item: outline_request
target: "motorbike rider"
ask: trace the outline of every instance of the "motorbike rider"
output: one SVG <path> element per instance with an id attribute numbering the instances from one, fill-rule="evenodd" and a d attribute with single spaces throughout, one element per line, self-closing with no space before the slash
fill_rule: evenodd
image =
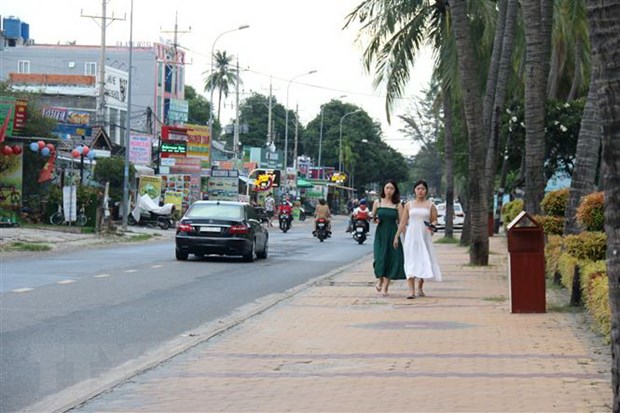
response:
<path id="1" fill-rule="evenodd" d="M 355 220 L 360 220 L 364 221 L 365 228 L 365 232 L 369 232 L 369 221 L 371 217 L 371 212 L 366 205 L 367 203 L 365 199 L 361 199 L 359 202 L 359 206 L 354 209 L 352 215 L 352 222 L 351 226 L 354 227 Z"/>
<path id="2" fill-rule="evenodd" d="M 331 213 L 329 207 L 326 203 L 325 198 L 320 198 L 319 203 L 316 207 L 315 212 L 315 230 L 313 231 L 313 235 L 316 235 L 316 221 L 321 218 L 325 219 L 327 225 L 327 229 L 328 237 L 331 236 Z"/>
<path id="3" fill-rule="evenodd" d="M 284 197 L 282 202 L 278 207 L 278 220 L 281 214 L 282 215 L 288 215 L 289 219 L 289 223 L 293 224 L 292 223 L 292 204 L 290 201 L 288 196 L 287 196 L 285 197 Z"/>

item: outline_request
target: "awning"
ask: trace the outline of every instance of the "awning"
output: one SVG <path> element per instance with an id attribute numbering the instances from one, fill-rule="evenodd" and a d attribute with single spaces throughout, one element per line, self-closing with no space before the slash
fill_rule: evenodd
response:
<path id="1" fill-rule="evenodd" d="M 305 179 L 300 178 L 298 179 L 297 180 L 297 187 L 300 188 L 309 188 L 313 187 L 313 184 L 310 182 L 305 180 Z"/>

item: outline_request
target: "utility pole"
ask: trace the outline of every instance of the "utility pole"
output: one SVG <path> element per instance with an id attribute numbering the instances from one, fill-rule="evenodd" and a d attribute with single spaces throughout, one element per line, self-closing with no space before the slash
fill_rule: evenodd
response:
<path id="1" fill-rule="evenodd" d="M 295 127 L 294 151 L 293 167 L 295 171 L 295 173 L 297 172 L 297 168 L 298 146 L 298 129 L 299 125 L 298 108 L 298 104 L 296 104 L 295 117 L 296 122 Z"/>
<path id="2" fill-rule="evenodd" d="M 96 20 L 100 19 L 101 21 L 100 28 L 101 26 L 101 49 L 99 65 L 97 107 L 96 106 L 97 113 L 97 120 L 100 125 L 104 125 L 105 111 L 105 73 L 106 51 L 106 32 L 107 26 L 117 20 L 125 20 L 125 16 L 122 18 L 115 18 L 113 12 L 111 17 L 108 17 L 106 8 L 108 0 L 102 0 L 102 12 L 101 16 L 91 15 L 84 15 L 81 10 L 81 17 L 88 17 Z"/>
<path id="3" fill-rule="evenodd" d="M 267 141 L 266 143 L 268 147 L 273 141 L 272 138 L 272 86 L 271 75 L 270 78 L 269 96 L 268 101 L 268 122 L 267 137 Z"/>
<path id="4" fill-rule="evenodd" d="M 179 66 L 177 50 L 179 46 L 178 39 L 178 34 L 182 34 L 191 33 L 191 26 L 188 27 L 188 30 L 184 31 L 178 30 L 178 10 L 175 14 L 175 22 L 173 31 L 165 31 L 160 29 L 160 33 L 172 33 L 173 35 L 174 62 L 176 68 L 175 75 L 178 80 L 178 66 Z"/>
<path id="5" fill-rule="evenodd" d="M 237 55 L 236 72 L 237 76 L 236 83 L 236 93 L 235 124 L 233 138 L 233 150 L 235 159 L 238 159 L 239 135 L 240 120 L 239 101 L 239 85 L 240 81 L 239 68 L 239 60 Z"/>

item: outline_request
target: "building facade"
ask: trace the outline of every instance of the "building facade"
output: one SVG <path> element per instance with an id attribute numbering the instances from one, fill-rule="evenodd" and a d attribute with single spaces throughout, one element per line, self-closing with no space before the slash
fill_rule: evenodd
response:
<path id="1" fill-rule="evenodd" d="M 59 106 L 76 104 L 68 109 L 83 110 L 92 113 L 91 124 L 103 126 L 114 143 L 123 143 L 127 111 L 127 83 L 129 68 L 129 45 L 106 46 L 105 59 L 105 103 L 101 120 L 96 112 L 96 100 L 99 95 L 100 84 L 99 80 L 101 53 L 101 46 L 67 45 L 37 45 L 30 41 L 8 41 L 4 36 L 0 45 L 0 81 L 10 81 L 15 87 L 44 94 L 46 104 Z M 187 106 L 184 100 L 185 66 L 185 53 L 173 46 L 161 43 L 133 43 L 131 129 L 157 136 L 163 124 L 187 122 Z M 56 104 L 54 96 L 59 97 Z"/>

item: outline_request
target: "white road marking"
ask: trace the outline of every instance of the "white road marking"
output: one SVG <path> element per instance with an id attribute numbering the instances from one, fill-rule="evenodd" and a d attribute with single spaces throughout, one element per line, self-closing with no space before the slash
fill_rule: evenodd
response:
<path id="1" fill-rule="evenodd" d="M 32 291 L 35 289 L 33 288 L 20 288 L 16 289 L 10 291 L 12 292 L 20 293 Z"/>
<path id="2" fill-rule="evenodd" d="M 127 270 L 124 272 L 129 273 L 131 273 L 139 271 L 135 269 L 129 269 L 131 270 Z"/>
<path id="3" fill-rule="evenodd" d="M 152 265 L 151 268 L 159 268 L 163 267 L 163 265 Z"/>
<path id="4" fill-rule="evenodd" d="M 110 274 L 101 274 L 94 276 L 94 278 L 103 278 L 110 277 Z"/>
<path id="5" fill-rule="evenodd" d="M 59 284 L 63 285 L 67 284 L 71 284 L 76 282 L 77 281 L 73 280 L 67 279 L 69 280 L 62 280 L 56 283 Z"/>

